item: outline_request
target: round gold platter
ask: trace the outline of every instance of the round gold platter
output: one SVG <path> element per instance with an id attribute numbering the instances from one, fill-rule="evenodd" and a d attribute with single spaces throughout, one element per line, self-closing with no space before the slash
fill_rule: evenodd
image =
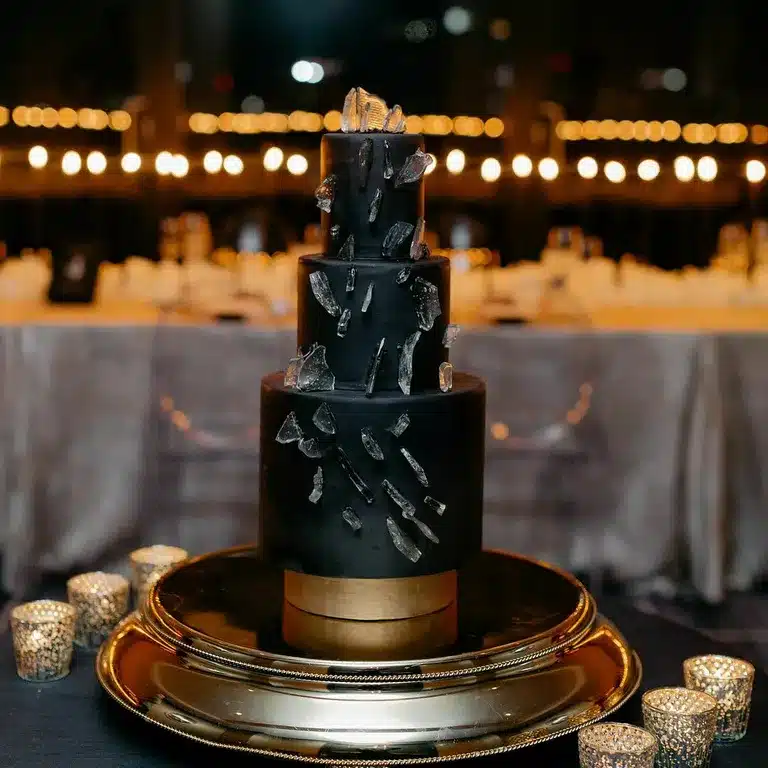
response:
<path id="1" fill-rule="evenodd" d="M 209 554 L 178 567 L 155 584 L 143 609 L 124 620 L 101 650 L 96 665 L 101 684 L 115 700 L 144 719 L 192 739 L 227 748 L 310 762 L 390 765 L 441 761 L 508 751 L 554 739 L 606 716 L 633 695 L 641 679 L 640 663 L 616 627 L 598 614 L 589 592 L 571 576 L 537 561 L 488 551 L 459 573 L 459 606 L 416 619 L 375 622 L 345 621 L 306 614 L 283 602 L 282 574 L 265 565 L 253 547 Z"/>

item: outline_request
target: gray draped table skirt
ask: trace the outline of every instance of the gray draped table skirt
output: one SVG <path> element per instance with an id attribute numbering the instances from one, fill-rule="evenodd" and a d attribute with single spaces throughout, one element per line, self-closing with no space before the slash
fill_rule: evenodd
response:
<path id="1" fill-rule="evenodd" d="M 454 367 L 484 376 L 488 385 L 485 546 L 530 554 L 574 570 L 599 573 L 605 570 L 633 584 L 692 585 L 703 598 L 717 602 L 728 588 L 746 588 L 768 569 L 768 520 L 763 479 L 768 468 L 768 348 L 763 335 L 612 333 L 506 327 L 465 331 L 451 351 Z M 266 373 L 283 368 L 295 349 L 295 333 L 236 326 L 28 326 L 1 327 L 0 413 L 2 586 L 17 600 L 28 595 L 42 575 L 98 568 L 125 570 L 129 549 L 151 543 L 175 543 L 195 554 L 256 539 L 258 530 L 258 469 L 259 382 Z"/>

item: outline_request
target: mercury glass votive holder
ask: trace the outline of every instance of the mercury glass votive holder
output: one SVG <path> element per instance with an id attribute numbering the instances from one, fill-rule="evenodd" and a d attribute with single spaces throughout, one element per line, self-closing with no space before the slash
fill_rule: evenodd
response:
<path id="1" fill-rule="evenodd" d="M 146 598 L 150 587 L 165 573 L 178 564 L 187 560 L 189 556 L 187 551 L 178 547 L 163 545 L 152 545 L 133 551 L 130 556 L 133 575 L 133 585 L 137 606 L 142 605 Z"/>
<path id="2" fill-rule="evenodd" d="M 601 723 L 580 729 L 578 736 L 579 759 L 581 768 L 653 768 L 659 745 L 656 737 L 647 730 L 624 723 Z"/>
<path id="3" fill-rule="evenodd" d="M 642 707 L 645 727 L 659 739 L 659 750 L 655 763 L 656 768 L 706 768 L 709 764 L 717 723 L 717 702 L 713 697 L 703 692 L 678 687 L 653 689 L 642 696 Z"/>
<path id="4" fill-rule="evenodd" d="M 69 674 L 73 649 L 76 614 L 74 607 L 66 603 L 50 600 L 40 600 L 15 606 L 11 612 L 11 627 L 17 674 L 24 680 L 35 682 L 43 682 L 59 680 Z"/>
<path id="5" fill-rule="evenodd" d="M 87 650 L 96 650 L 107 638 L 116 625 L 128 611 L 130 600 L 130 582 L 121 575 L 101 572 L 91 572 L 78 575 L 68 580 L 67 591 L 69 603 L 76 609 L 75 640 L 76 645 Z"/>
<path id="6" fill-rule="evenodd" d="M 741 739 L 745 734 L 747 729 L 755 671 L 754 666 L 747 661 L 720 655 L 704 655 L 687 659 L 683 665 L 685 684 L 687 688 L 707 693 L 717 701 L 717 726 L 715 742 L 732 742 Z"/>

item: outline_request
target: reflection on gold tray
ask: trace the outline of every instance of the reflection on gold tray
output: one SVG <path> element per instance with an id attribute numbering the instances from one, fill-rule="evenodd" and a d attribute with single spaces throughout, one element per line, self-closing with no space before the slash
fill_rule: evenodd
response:
<path id="1" fill-rule="evenodd" d="M 631 696 L 640 682 L 640 664 L 615 626 L 595 614 L 594 602 L 577 580 L 557 570 L 524 558 L 488 552 L 459 574 L 459 611 L 432 617 L 430 648 L 407 622 L 348 622 L 298 615 L 282 603 L 281 576 L 265 566 L 251 548 L 211 554 L 177 568 L 156 584 L 143 615 L 134 614 L 123 622 L 100 652 L 96 668 L 102 685 L 119 703 L 147 720 L 185 736 L 222 747 L 312 762 L 388 764 L 435 761 L 507 751 L 555 738 L 604 717 Z M 393 643 L 394 653 L 388 656 L 360 630 L 360 624 L 371 624 L 373 638 Z M 358 650 L 330 657 L 335 643 L 351 641 Z M 417 659 L 402 658 L 410 641 Z M 300 632 L 299 648 L 289 643 Z"/>

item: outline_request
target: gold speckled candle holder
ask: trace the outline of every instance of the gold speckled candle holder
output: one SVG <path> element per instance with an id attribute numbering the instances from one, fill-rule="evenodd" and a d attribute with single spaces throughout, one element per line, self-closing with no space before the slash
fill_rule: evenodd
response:
<path id="1" fill-rule="evenodd" d="M 656 768 L 706 768 L 709 764 L 717 723 L 717 701 L 706 693 L 685 688 L 657 688 L 647 692 L 642 696 L 642 707 L 645 727 L 659 739 L 659 751 L 655 762 Z"/>
<path id="2" fill-rule="evenodd" d="M 601 723 L 581 729 L 578 735 L 579 756 L 581 768 L 653 768 L 659 744 L 656 737 L 648 731 L 632 725 L 620 723 Z"/>
<path id="3" fill-rule="evenodd" d="M 130 558 L 133 571 L 133 587 L 137 606 L 141 606 L 145 600 L 150 587 L 157 579 L 176 565 L 187 560 L 189 556 L 187 551 L 177 547 L 162 545 L 154 545 L 138 549 L 131 553 Z"/>
<path id="4" fill-rule="evenodd" d="M 752 664 L 743 660 L 719 655 L 705 655 L 687 659 L 683 664 L 685 684 L 687 688 L 705 692 L 717 700 L 717 728 L 715 740 L 719 742 L 731 742 L 739 740 L 745 735 L 748 723 L 755 670 Z"/>
<path id="5" fill-rule="evenodd" d="M 104 642 L 121 618 L 128 612 L 130 597 L 130 584 L 127 579 L 117 574 L 98 572 L 79 574 L 67 581 L 68 601 L 76 609 L 75 644 L 87 650 L 96 650 Z"/>
<path id="6" fill-rule="evenodd" d="M 50 600 L 40 600 L 16 606 L 11 613 L 11 625 L 14 650 L 18 676 L 25 680 L 35 682 L 42 682 L 58 680 L 69 674 L 73 648 L 76 613 L 74 608 L 66 603 Z"/>

